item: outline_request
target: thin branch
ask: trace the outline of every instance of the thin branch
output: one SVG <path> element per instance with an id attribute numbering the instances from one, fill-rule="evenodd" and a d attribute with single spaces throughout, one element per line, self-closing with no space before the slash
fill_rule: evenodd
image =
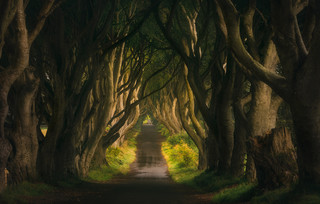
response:
<path id="1" fill-rule="evenodd" d="M 28 38 L 29 46 L 31 46 L 33 42 L 38 35 L 42 29 L 48 16 L 52 13 L 55 8 L 59 5 L 55 6 L 55 0 L 48 0 L 41 9 L 37 18 L 38 18 L 38 21 L 33 29 L 29 34 Z M 61 3 L 63 2 L 58 2 Z"/>
<path id="2" fill-rule="evenodd" d="M 146 95 L 145 95 L 139 99 L 132 103 L 128 105 L 125 106 L 127 107 L 112 117 L 108 123 L 109 126 L 113 121 L 114 120 L 120 116 L 124 113 L 125 113 L 132 108 L 140 104 L 143 100 L 160 91 L 167 86 L 178 73 L 178 71 L 176 71 L 170 79 L 159 88 L 152 91 Z"/>

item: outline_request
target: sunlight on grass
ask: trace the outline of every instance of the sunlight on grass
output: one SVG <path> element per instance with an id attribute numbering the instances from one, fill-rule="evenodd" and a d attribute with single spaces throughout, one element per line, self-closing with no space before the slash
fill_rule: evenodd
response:
<path id="1" fill-rule="evenodd" d="M 317 190 L 312 191 L 318 193 L 308 193 L 299 191 L 299 189 L 289 188 L 282 188 L 271 191 L 263 192 L 258 188 L 256 183 L 248 183 L 244 177 L 233 177 L 226 174 L 222 175 L 212 171 L 200 171 L 197 169 L 198 157 L 197 149 L 187 134 L 178 134 L 170 136 L 168 130 L 162 125 L 158 125 L 158 131 L 168 139 L 162 144 L 162 152 L 167 162 L 170 175 L 175 182 L 189 185 L 199 190 L 213 193 L 212 203 L 241 203 L 262 204 L 320 204 L 320 195 Z"/>
<path id="2" fill-rule="evenodd" d="M 192 180 L 202 172 L 197 169 L 198 159 L 198 151 L 196 147 L 187 134 L 179 134 L 171 136 L 168 136 L 168 132 L 163 126 L 159 126 L 158 128 L 162 135 L 166 135 L 167 139 L 162 145 L 162 152 L 167 162 L 170 175 L 173 180 L 178 183 L 182 183 L 192 185 Z"/>
<path id="3" fill-rule="evenodd" d="M 143 124 L 147 124 L 151 119 L 149 115 L 147 115 L 143 121 Z"/>
<path id="4" fill-rule="evenodd" d="M 224 175 L 218 175 L 214 172 L 204 172 L 197 169 L 198 159 L 198 150 L 187 134 L 179 134 L 171 136 L 168 135 L 168 131 L 162 126 L 157 126 L 162 135 L 166 136 L 167 140 L 162 145 L 162 152 L 167 162 L 170 175 L 175 182 L 189 185 L 199 190 L 209 192 L 216 192 L 212 202 L 217 203 L 222 203 L 245 202 L 250 200 L 254 196 L 255 190 L 255 184 L 247 184 L 243 178 L 236 178 Z"/>
<path id="5" fill-rule="evenodd" d="M 106 152 L 106 158 L 108 165 L 105 165 L 97 169 L 92 169 L 89 173 L 87 180 L 96 181 L 106 181 L 110 179 L 115 175 L 120 174 L 126 174 L 129 172 L 130 168 L 130 164 L 135 160 L 136 154 L 136 137 L 139 133 L 139 131 L 135 130 L 133 131 L 127 135 L 127 138 L 125 142 L 121 146 L 116 148 L 112 147 L 109 147 Z"/>

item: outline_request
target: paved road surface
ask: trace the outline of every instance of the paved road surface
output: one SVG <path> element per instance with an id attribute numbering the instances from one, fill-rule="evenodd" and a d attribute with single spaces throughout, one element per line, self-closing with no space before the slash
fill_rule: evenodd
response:
<path id="1" fill-rule="evenodd" d="M 60 192 L 59 197 L 51 198 L 53 200 L 48 200 L 48 198 L 43 198 L 43 200 L 38 200 L 37 203 L 99 203 L 122 204 L 204 204 L 210 202 L 210 195 L 202 194 L 188 187 L 174 183 L 168 175 L 166 162 L 161 153 L 161 143 L 165 139 L 158 133 L 153 125 L 143 125 L 141 133 L 137 138 L 137 156 L 136 161 L 132 164 L 130 173 L 126 176 L 119 177 L 112 180 L 107 183 L 98 184 L 94 183 L 87 183 L 79 188 L 78 190 Z"/>

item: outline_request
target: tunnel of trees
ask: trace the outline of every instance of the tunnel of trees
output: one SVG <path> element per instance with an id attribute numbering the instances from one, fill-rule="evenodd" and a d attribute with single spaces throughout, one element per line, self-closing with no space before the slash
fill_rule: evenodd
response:
<path id="1" fill-rule="evenodd" d="M 48 182 L 71 177 L 86 177 L 90 169 L 105 164 L 105 149 L 124 136 L 146 112 L 174 134 L 185 130 L 199 150 L 199 169 L 246 178 L 250 181 L 257 181 L 262 188 L 271 189 L 292 184 L 298 181 L 302 187 L 320 186 L 320 60 L 320 2 L 316 0 L 270 0 L 266 1 L 246 0 L 153 0 L 76 0 L 0 0 L 0 191 L 5 187 L 5 169 L 9 170 L 10 184 L 14 185 L 26 180 L 30 181 L 43 180 Z M 44 125 L 48 127 L 46 136 L 39 129 Z"/>

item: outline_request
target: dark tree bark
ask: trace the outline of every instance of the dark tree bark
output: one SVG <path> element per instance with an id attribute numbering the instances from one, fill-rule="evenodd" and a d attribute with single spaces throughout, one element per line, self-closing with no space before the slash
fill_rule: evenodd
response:
<path id="1" fill-rule="evenodd" d="M 319 63 L 318 57 L 320 42 L 320 31 L 319 16 L 320 4 L 318 1 L 302 2 L 298 1 L 294 2 L 286 0 L 276 1 L 271 0 L 271 11 L 272 23 L 275 35 L 274 40 L 283 70 L 284 77 L 268 70 L 251 56 L 245 48 L 240 37 L 239 21 L 240 22 L 238 13 L 232 2 L 228 0 L 217 0 L 223 11 L 224 18 L 228 32 L 228 40 L 235 56 L 241 64 L 257 78 L 266 83 L 290 105 L 293 117 L 297 141 L 297 146 L 299 173 L 299 181 L 302 186 L 307 186 L 311 185 L 320 186 L 320 156 L 318 153 L 320 146 L 319 115 L 320 105 L 320 93 L 316 87 L 319 87 L 320 80 Z M 313 9 L 316 21 L 313 32 L 310 48 L 306 47 L 301 34 L 297 19 L 297 15 L 308 3 Z"/>
<path id="2" fill-rule="evenodd" d="M 209 169 L 214 170 L 221 164 L 221 172 L 227 173 L 222 170 L 230 167 L 233 145 L 233 124 L 229 124 L 233 117 L 229 114 L 232 109 L 230 104 L 230 100 L 225 100 L 226 104 L 224 107 L 222 100 L 229 98 L 228 93 L 224 93 L 222 89 L 228 87 L 223 85 L 227 78 L 223 66 L 226 60 L 225 49 L 222 49 L 223 43 L 219 43 L 218 34 L 215 33 L 213 40 L 204 37 L 209 33 L 208 28 L 210 24 L 209 16 L 212 16 L 211 1 L 204 1 L 194 5 L 196 9 L 190 11 L 185 8 L 183 4 L 173 3 L 171 8 L 167 8 L 170 10 L 170 14 L 164 22 L 159 13 L 156 14 L 156 20 L 162 32 L 172 47 L 181 57 L 188 69 L 188 75 L 187 79 L 196 100 L 197 105 L 205 122 L 209 129 L 210 134 L 208 135 L 207 144 L 213 146 L 208 146 L 208 150 L 212 156 L 210 160 Z M 214 54 L 204 52 L 204 47 L 214 45 Z M 208 90 L 204 83 L 206 77 L 210 75 L 211 73 L 211 84 Z M 174 33 L 170 32 L 173 28 L 181 30 L 181 36 L 176 36 Z M 201 77 L 201 70 L 207 69 L 207 75 Z M 208 62 L 203 61 L 206 55 L 209 65 L 206 67 L 202 66 Z M 226 126 L 223 122 L 219 123 L 219 118 L 228 123 Z M 180 14 L 185 24 L 182 25 L 180 21 Z M 210 94 L 210 102 L 207 101 Z M 203 16 L 198 14 L 202 11 Z M 221 105 L 221 110 L 218 106 Z"/>
<path id="3" fill-rule="evenodd" d="M 10 101 L 10 109 L 14 119 L 13 124 L 14 129 L 10 132 L 10 140 L 14 149 L 8 163 L 8 169 L 10 173 L 12 183 L 17 184 L 25 180 L 35 180 L 37 177 L 37 173 L 36 164 L 38 152 L 38 140 L 37 131 L 38 119 L 35 108 L 35 100 L 39 84 L 39 80 L 34 75 L 34 69 L 29 67 L 13 85 L 10 98 L 14 101 Z"/>
<path id="4" fill-rule="evenodd" d="M 219 132 L 220 140 L 219 144 L 220 154 L 219 166 L 218 173 L 229 173 L 230 171 L 232 156 L 234 145 L 234 117 L 232 105 L 233 103 L 233 95 L 235 76 L 235 62 L 232 62 L 232 59 L 228 59 L 227 68 L 225 76 L 223 80 L 222 89 L 219 95 L 219 104 L 217 108 L 218 113 L 217 114 L 217 118 L 219 126 L 218 130 Z"/>
<path id="5" fill-rule="evenodd" d="M 245 99 L 250 99 L 249 95 L 243 99 L 244 85 L 245 77 L 239 69 L 236 72 L 235 85 L 234 83 L 233 107 L 235 124 L 234 135 L 234 145 L 231 162 L 231 175 L 235 177 L 243 176 L 245 172 L 245 160 L 247 153 L 247 148 L 246 144 L 247 136 L 247 119 L 246 115 L 244 111 L 244 106 L 249 102 Z"/>
<path id="6" fill-rule="evenodd" d="M 258 136 L 251 138 L 250 143 L 250 148 L 255 164 L 257 172 L 257 176 L 259 187 L 267 190 L 271 190 L 277 188 L 285 186 L 288 187 L 295 183 L 298 179 L 298 169 L 296 159 L 296 152 L 291 139 L 291 135 L 286 128 L 281 128 L 279 129 L 272 129 L 271 133 L 264 136 Z"/>
<path id="7" fill-rule="evenodd" d="M 45 1 L 38 13 L 37 19 L 31 19 L 32 23 L 34 27 L 29 28 L 29 33 L 27 29 L 25 11 L 28 3 L 21 0 L 10 0 L 6 2 L 0 1 L 1 8 L 0 27 L 0 56 L 2 59 L 4 52 L 8 61 L 6 67 L 0 70 L 0 139 L 5 140 L 4 126 L 8 111 L 8 94 L 14 83 L 28 66 L 30 49 L 35 39 L 42 29 L 47 18 L 58 5 L 55 1 Z M 37 144 L 36 129 L 35 129 L 37 121 L 35 114 L 34 101 L 34 95 L 38 87 L 36 80 L 31 79 L 32 83 L 28 84 L 23 88 L 19 94 L 22 100 L 15 104 L 16 112 L 15 125 L 12 130 L 7 130 L 12 133 L 11 138 L 14 148 L 14 157 L 9 166 L 14 183 L 18 183 L 27 178 L 34 179 L 36 176 L 35 164 L 37 152 Z M 6 156 L 3 155 L 1 163 L 3 164 L 7 162 Z M 9 35 L 8 30 L 9 26 L 14 31 L 13 35 Z M 30 79 L 31 74 L 26 71 L 26 77 Z M 6 150 L 10 150 L 9 146 L 1 147 Z M 8 45 L 3 51 L 5 41 Z M 15 23 L 10 22 L 15 18 Z M 9 151 L 3 151 L 5 155 Z M 8 144 L 6 141 L 1 144 Z M 16 119 L 22 120 L 18 122 Z M 1 173 L 4 170 L 0 169 Z"/>

